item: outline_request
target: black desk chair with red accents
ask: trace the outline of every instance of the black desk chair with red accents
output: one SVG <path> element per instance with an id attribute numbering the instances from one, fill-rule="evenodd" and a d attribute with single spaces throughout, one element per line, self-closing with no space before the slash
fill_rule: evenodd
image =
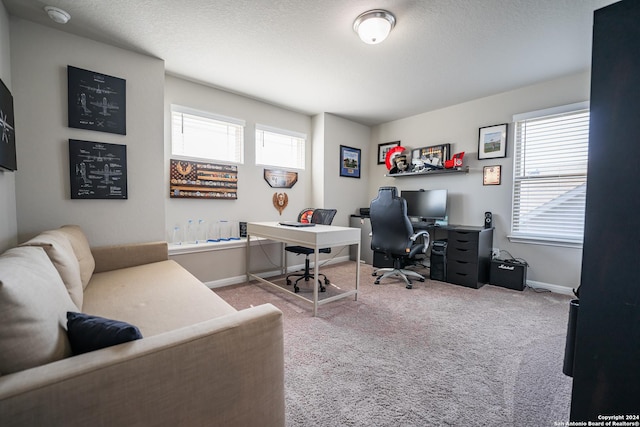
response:
<path id="1" fill-rule="evenodd" d="M 297 283 L 303 280 L 307 282 L 314 279 L 313 273 L 310 269 L 310 255 L 314 254 L 314 249 L 301 246 L 287 246 L 284 250 L 298 255 L 305 254 L 305 269 L 300 273 L 295 273 L 291 274 L 286 277 L 286 284 L 290 286 L 293 283 L 295 293 L 298 293 L 300 289 Z M 310 221 L 308 217 L 310 209 L 305 209 L 299 213 L 298 222 L 309 222 L 316 224 L 330 225 L 337 211 L 336 209 L 314 209 Z M 329 279 L 324 274 L 318 273 L 323 279 L 318 278 L 319 288 L 320 292 L 325 292 L 327 287 L 330 283 Z M 318 253 L 331 253 L 331 248 L 321 248 Z M 294 282 L 290 279 L 298 277 Z"/>

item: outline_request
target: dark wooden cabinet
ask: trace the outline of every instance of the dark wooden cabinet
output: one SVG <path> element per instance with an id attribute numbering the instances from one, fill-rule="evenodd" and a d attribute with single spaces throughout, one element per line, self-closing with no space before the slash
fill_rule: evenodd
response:
<path id="1" fill-rule="evenodd" d="M 640 2 L 636 0 L 624 0 L 596 11 L 594 17 L 590 112 L 590 130 L 584 244 L 573 369 L 573 387 L 571 409 L 571 421 L 578 422 L 607 420 L 602 416 L 619 415 L 615 420 L 632 424 L 638 422 L 640 387 L 640 236 L 640 191 L 637 160 L 640 155 Z"/>
<path id="2" fill-rule="evenodd" d="M 447 271 L 446 280 L 447 282 L 477 289 L 489 282 L 489 275 L 491 256 L 493 237 L 493 228 L 486 229 L 481 227 L 472 227 L 458 226 L 448 230 L 447 237 Z"/>

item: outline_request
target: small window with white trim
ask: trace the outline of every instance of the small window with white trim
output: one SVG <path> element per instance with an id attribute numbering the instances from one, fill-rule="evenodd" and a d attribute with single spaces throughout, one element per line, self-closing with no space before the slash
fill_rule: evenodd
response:
<path id="1" fill-rule="evenodd" d="M 589 129 L 589 104 L 585 102 L 550 109 L 514 115 L 515 131 L 514 175 L 512 225 L 510 239 L 514 241 L 580 247 L 583 241 L 586 191 Z"/>
<path id="2" fill-rule="evenodd" d="M 259 165 L 280 167 L 294 169 L 305 169 L 305 152 L 306 134 L 299 133 L 292 131 L 278 129 L 258 124 L 256 124 L 256 164 Z"/>
<path id="3" fill-rule="evenodd" d="M 177 156 L 242 164 L 244 160 L 244 131 L 245 121 L 243 120 L 224 116 L 180 106 L 172 105 L 171 110 L 172 144 L 172 155 Z"/>

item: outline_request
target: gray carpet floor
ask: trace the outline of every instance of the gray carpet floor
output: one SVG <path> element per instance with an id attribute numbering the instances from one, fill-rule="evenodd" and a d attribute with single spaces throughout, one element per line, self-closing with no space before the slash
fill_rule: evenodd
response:
<path id="1" fill-rule="evenodd" d="M 269 302 L 284 311 L 285 351 L 285 391 L 287 426 L 554 426 L 569 419 L 571 379 L 563 375 L 562 368 L 570 297 L 547 292 L 541 293 L 528 288 L 521 292 L 489 285 L 475 289 L 434 281 L 414 282 L 414 288 L 408 291 L 398 279 L 388 279 L 374 286 L 371 266 L 362 265 L 360 293 L 357 301 L 350 297 L 321 306 L 317 317 L 312 317 L 311 305 L 277 289 L 255 282 L 218 289 L 216 293 L 238 309 Z M 330 286 L 326 296 L 352 288 L 354 263 L 343 263 L 322 269 L 337 286 Z M 300 294 L 312 295 L 310 287 L 302 283 Z"/>

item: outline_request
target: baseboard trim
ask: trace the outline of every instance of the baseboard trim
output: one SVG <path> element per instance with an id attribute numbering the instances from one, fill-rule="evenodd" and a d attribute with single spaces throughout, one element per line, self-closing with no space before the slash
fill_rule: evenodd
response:
<path id="1" fill-rule="evenodd" d="M 573 288 L 542 282 L 527 280 L 527 286 L 528 286 L 535 290 L 542 289 L 550 291 L 555 293 L 567 295 L 576 297 L 573 292 Z"/>
<path id="2" fill-rule="evenodd" d="M 206 282 L 204 284 L 211 289 L 219 288 L 244 283 L 246 283 L 246 275 L 243 275 Z M 320 265 L 329 265 L 349 261 L 349 256 L 342 256 L 326 260 L 322 260 Z M 258 276 L 264 278 L 274 277 L 280 275 L 280 270 L 275 270 L 255 274 Z M 288 266 L 287 271 L 288 273 L 298 271 L 304 269 L 304 264 L 298 264 L 300 265 Z"/>

